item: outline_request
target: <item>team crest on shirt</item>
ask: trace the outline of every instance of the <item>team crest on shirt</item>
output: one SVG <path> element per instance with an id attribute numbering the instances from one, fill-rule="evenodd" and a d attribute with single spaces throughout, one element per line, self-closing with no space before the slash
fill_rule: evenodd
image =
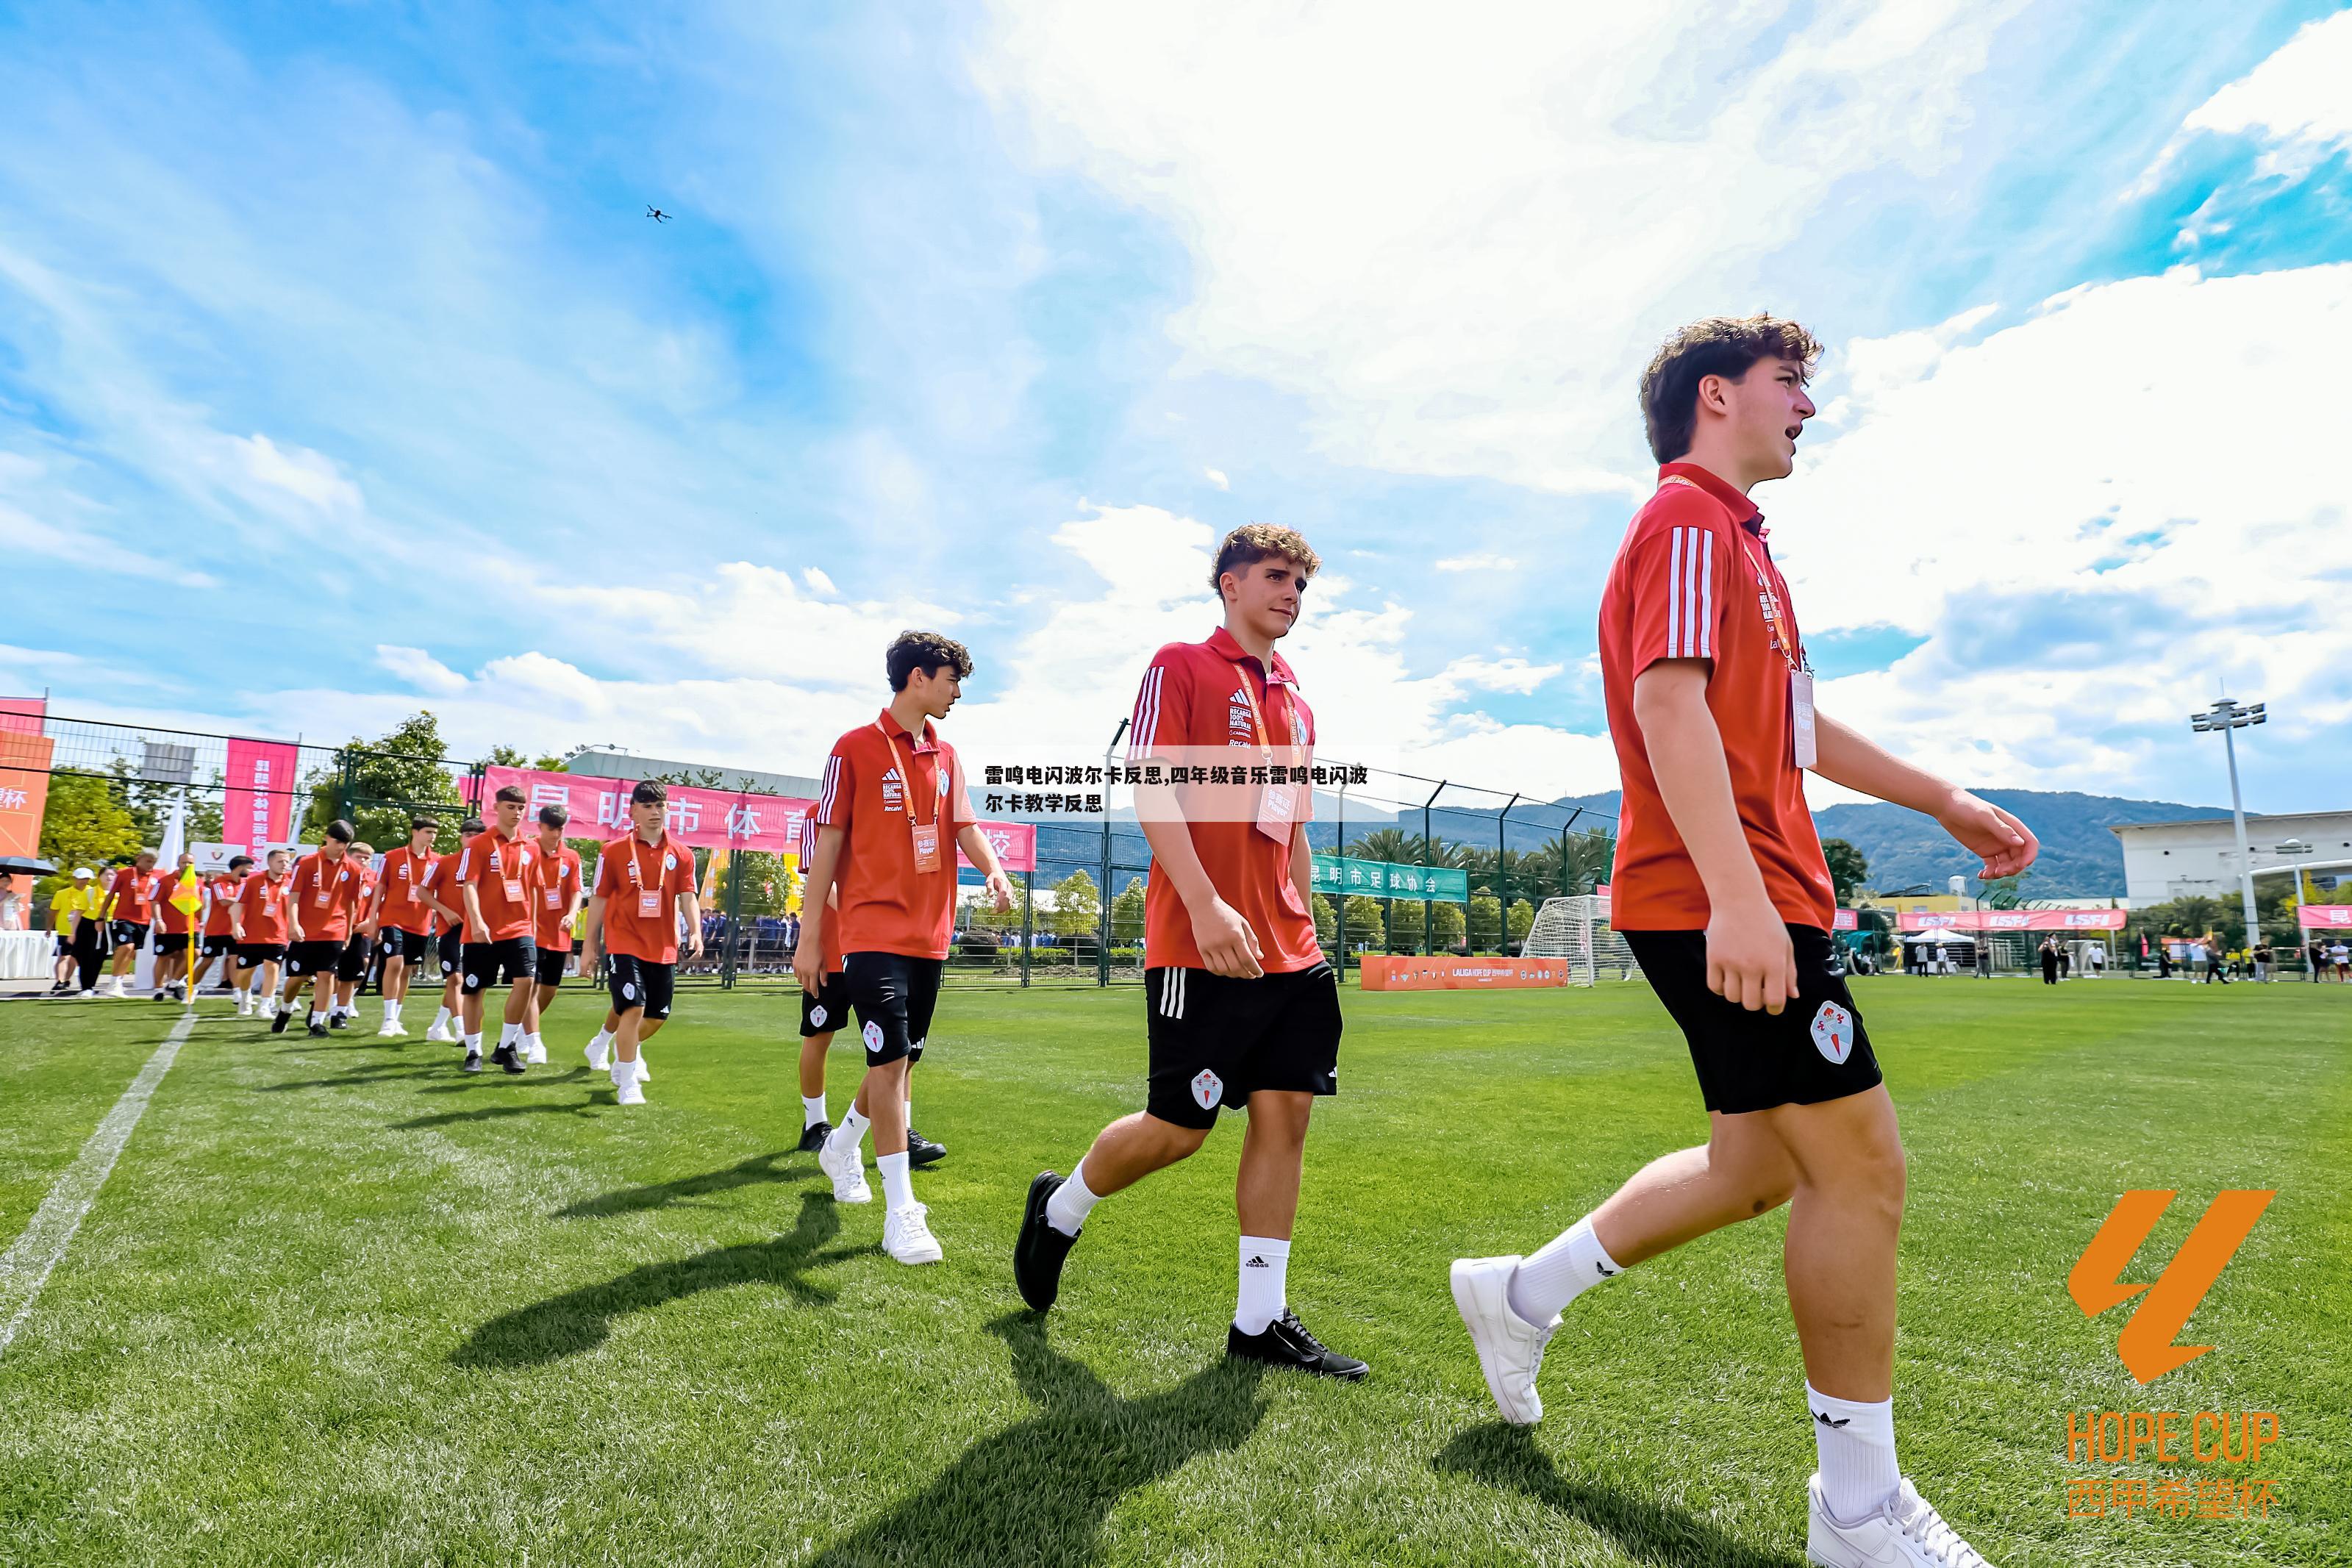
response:
<path id="1" fill-rule="evenodd" d="M 1204 1069 L 1191 1081 L 1191 1092 L 1197 1103 L 1205 1110 L 1215 1108 L 1221 1100 L 1223 1087 L 1222 1081 L 1213 1071 Z"/>
<path id="2" fill-rule="evenodd" d="M 1853 1040 L 1853 1019 L 1850 1011 L 1832 1002 L 1823 1001 L 1811 1023 L 1811 1034 L 1820 1054 L 1832 1064 L 1843 1064 L 1850 1056 Z"/>

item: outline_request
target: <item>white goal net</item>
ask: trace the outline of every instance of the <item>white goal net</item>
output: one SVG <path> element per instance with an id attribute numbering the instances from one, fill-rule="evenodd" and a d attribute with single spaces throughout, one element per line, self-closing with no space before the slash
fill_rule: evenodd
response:
<path id="1" fill-rule="evenodd" d="M 1601 978 L 1632 979 L 1640 973 L 1626 942 L 1609 926 L 1609 901 L 1594 894 L 1549 898 L 1538 911 L 1519 951 L 1526 956 L 1561 958 L 1569 963 L 1570 984 L 1591 986 Z"/>

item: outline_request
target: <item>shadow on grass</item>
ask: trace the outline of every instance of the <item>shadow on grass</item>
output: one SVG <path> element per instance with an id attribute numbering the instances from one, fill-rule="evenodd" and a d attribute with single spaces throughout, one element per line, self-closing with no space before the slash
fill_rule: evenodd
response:
<path id="1" fill-rule="evenodd" d="M 751 1157 L 732 1166 L 658 1184 L 622 1189 L 574 1203 L 554 1212 L 553 1218 L 585 1218 L 606 1217 L 665 1207 L 694 1198 L 752 1185 L 790 1182 L 815 1176 L 813 1155 L 797 1169 L 785 1168 L 779 1163 L 796 1156 L 796 1150 L 783 1150 Z"/>
<path id="2" fill-rule="evenodd" d="M 1076 1565 L 1095 1560 L 1104 1519 L 1122 1498 L 1173 1473 L 1197 1455 L 1239 1448 L 1264 1416 L 1259 1364 L 1220 1360 L 1169 1390 L 1129 1399 L 1115 1394 L 1087 1367 L 1048 1348 L 1041 1317 L 1024 1312 L 999 1318 L 987 1327 L 1008 1343 L 1015 1380 L 1037 1413 L 968 1448 L 925 1490 L 810 1560 L 814 1566 L 919 1564 L 923 1568 L 1000 1568 L 1001 1564 Z"/>
<path id="3" fill-rule="evenodd" d="M 389 1130 L 423 1130 L 468 1123 L 477 1123 L 530 1114 L 565 1114 L 593 1118 L 595 1112 L 595 1102 L 574 1103 L 541 1103 L 491 1106 L 475 1110 L 444 1113 L 389 1124 Z"/>
<path id="4" fill-rule="evenodd" d="M 300 1081 L 289 1081 L 263 1086 L 263 1092 L 287 1092 L 311 1089 L 346 1087 L 405 1080 L 441 1073 L 444 1068 L 421 1064 L 406 1066 L 371 1063 L 350 1069 L 333 1076 Z"/>
<path id="5" fill-rule="evenodd" d="M 457 1074 L 455 1081 L 419 1090 L 420 1093 L 462 1093 L 497 1083 L 514 1088 L 572 1086 L 591 1079 L 609 1082 L 608 1074 L 593 1073 L 583 1065 L 561 1073 L 528 1072 L 522 1075 L 510 1074 L 487 1062 L 483 1071 L 473 1075 L 462 1072 L 463 1056 L 454 1058 L 447 1067 L 434 1070 L 437 1075 Z"/>
<path id="6" fill-rule="evenodd" d="M 806 1306 L 829 1305 L 835 1293 L 802 1277 L 803 1271 L 870 1252 L 872 1246 L 818 1251 L 838 1233 L 839 1219 L 829 1191 L 805 1194 L 794 1230 L 773 1240 L 712 1249 L 685 1260 L 645 1266 L 605 1282 L 578 1289 L 482 1324 L 451 1357 L 457 1365 L 475 1367 L 525 1367 L 543 1364 L 592 1349 L 608 1337 L 613 1320 L 703 1291 L 750 1284 L 777 1285 Z"/>
<path id="7" fill-rule="evenodd" d="M 1633 1561 L 1684 1568 L 1801 1568 L 1802 1556 L 1765 1552 L 1742 1543 L 1693 1514 L 1603 1483 L 1565 1478 L 1527 1429 L 1496 1421 L 1462 1433 L 1431 1461 L 1438 1472 L 1466 1475 L 1500 1490 L 1518 1492 L 1606 1535 Z"/>

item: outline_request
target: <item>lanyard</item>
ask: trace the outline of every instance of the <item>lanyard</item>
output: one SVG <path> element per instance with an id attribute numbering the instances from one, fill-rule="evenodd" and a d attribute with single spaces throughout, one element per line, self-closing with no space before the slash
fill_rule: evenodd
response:
<path id="1" fill-rule="evenodd" d="M 640 835 L 633 831 L 628 836 L 631 853 L 632 878 L 635 884 L 641 892 L 646 886 L 646 879 L 638 847 L 642 841 Z"/>
<path id="2" fill-rule="evenodd" d="M 1252 679 L 1245 665 L 1236 661 L 1234 665 L 1240 679 L 1240 687 L 1251 717 L 1254 739 L 1263 757 L 1271 758 L 1273 750 L 1268 729 L 1261 715 Z M 1295 696 L 1285 685 L 1285 719 L 1287 745 L 1295 747 L 1298 742 L 1298 727 Z M 1269 671 L 1268 681 L 1270 689 L 1273 684 Z"/>
<path id="3" fill-rule="evenodd" d="M 910 823 L 910 829 L 921 826 L 912 802 L 915 792 L 915 782 L 908 761 L 901 756 L 897 746 L 895 736 L 877 720 L 875 727 L 885 737 L 902 779 L 902 804 Z M 935 756 L 935 800 L 932 824 L 935 828 L 940 819 L 939 799 L 946 794 L 948 775 Z"/>

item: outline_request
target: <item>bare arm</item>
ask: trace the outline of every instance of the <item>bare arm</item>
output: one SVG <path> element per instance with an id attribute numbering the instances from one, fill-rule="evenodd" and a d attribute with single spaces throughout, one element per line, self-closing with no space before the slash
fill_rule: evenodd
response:
<path id="1" fill-rule="evenodd" d="M 487 942 L 490 939 L 486 920 L 481 914 L 478 889 L 474 883 L 467 882 L 459 883 L 460 894 L 464 908 L 464 929 L 466 940 Z M 478 937 L 473 935 L 478 930 L 480 934 Z"/>
<path id="2" fill-rule="evenodd" d="M 593 973 L 596 967 L 601 949 L 606 901 L 605 895 L 599 894 L 590 899 L 587 909 L 581 967 L 583 974 Z"/>
<path id="3" fill-rule="evenodd" d="M 958 831 L 957 841 L 964 855 L 975 867 L 982 872 L 990 894 L 1000 911 L 1012 908 L 1012 892 L 1008 875 L 997 861 L 992 847 L 976 824 L 968 823 Z"/>
<path id="4" fill-rule="evenodd" d="M 1308 911 L 1311 924 L 1314 894 L 1312 852 L 1307 838 L 1305 823 L 1300 822 L 1296 829 L 1291 855 L 1291 876 L 1302 907 Z"/>
<path id="5" fill-rule="evenodd" d="M 1720 733 L 1705 698 L 1710 664 L 1697 659 L 1670 659 L 1651 664 L 1634 681 L 1634 715 L 1665 809 L 1706 889 L 1710 911 L 1706 940 L 1709 988 L 1747 1009 L 1779 1013 L 1797 989 L 1794 954 L 1785 926 L 1770 900 L 1739 821 Z"/>
<path id="6" fill-rule="evenodd" d="M 817 837 L 809 853 L 807 875 L 802 896 L 802 924 L 793 956 L 793 971 L 805 991 L 814 996 L 823 987 L 824 928 L 833 911 L 828 906 L 836 878 L 841 848 L 846 833 L 843 828 L 808 824 L 803 832 L 813 830 Z"/>
<path id="7" fill-rule="evenodd" d="M 679 894 L 677 902 L 679 909 L 685 919 L 689 935 L 688 945 L 688 957 L 700 957 L 704 951 L 704 939 L 701 932 L 698 895 L 690 889 Z"/>
<path id="8" fill-rule="evenodd" d="M 1990 878 L 2015 874 L 2030 866 L 2038 853 L 2038 841 L 2019 819 L 1975 795 L 1890 754 L 1843 723 L 1816 713 L 1817 760 L 1812 771 L 1842 786 L 1933 817 L 1956 841 L 1984 862 L 1980 876 Z"/>
<path id="9" fill-rule="evenodd" d="M 1255 977 L 1263 974 L 1263 949 L 1246 922 L 1218 895 L 1199 858 L 1171 785 L 1137 785 L 1138 817 L 1151 851 L 1153 873 L 1169 876 L 1192 919 L 1195 941 L 1206 967 L 1213 973 L 1235 977 Z M 1153 800 L 1153 791 L 1169 791 L 1167 798 Z"/>

